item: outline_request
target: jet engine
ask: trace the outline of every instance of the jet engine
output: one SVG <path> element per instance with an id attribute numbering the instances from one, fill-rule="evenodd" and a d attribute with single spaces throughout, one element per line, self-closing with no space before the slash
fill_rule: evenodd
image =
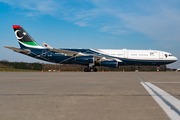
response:
<path id="1" fill-rule="evenodd" d="M 80 57 L 76 57 L 75 60 L 75 61 L 79 62 L 88 63 L 93 63 L 94 61 L 94 56 L 78 56 Z"/>
<path id="2" fill-rule="evenodd" d="M 118 66 L 118 62 L 116 61 L 101 61 L 100 65 L 101 63 L 101 66 L 111 67 L 113 67 L 117 68 Z"/>

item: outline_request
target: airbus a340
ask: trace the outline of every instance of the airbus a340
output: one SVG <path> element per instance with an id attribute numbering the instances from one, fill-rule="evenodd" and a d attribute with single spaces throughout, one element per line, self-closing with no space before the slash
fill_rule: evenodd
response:
<path id="1" fill-rule="evenodd" d="M 16 48 L 7 46 L 3 46 L 10 49 L 16 52 L 24 54 L 34 58 L 50 62 L 62 64 L 75 64 L 84 65 L 88 67 L 83 70 L 86 72 L 94 71 L 95 72 L 97 71 L 96 66 L 117 67 L 124 65 L 133 65 L 140 66 L 138 65 L 149 66 L 158 66 L 172 63 L 178 60 L 177 59 L 177 58 L 170 53 L 162 51 L 152 50 L 141 50 L 113 49 L 59 49 L 53 48 L 45 43 L 43 43 L 44 47 L 40 46 L 20 25 L 13 25 L 13 27 L 14 31 L 19 43 L 20 47 L 21 48 Z"/>

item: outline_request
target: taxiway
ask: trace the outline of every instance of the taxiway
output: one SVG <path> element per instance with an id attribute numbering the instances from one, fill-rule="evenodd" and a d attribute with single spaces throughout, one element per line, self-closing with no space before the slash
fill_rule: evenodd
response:
<path id="1" fill-rule="evenodd" d="M 178 117 L 171 118 L 162 107 L 171 108 L 157 95 L 161 95 L 164 99 L 169 100 L 165 97 L 155 88 L 157 87 L 177 99 L 176 103 L 173 103 L 174 99 L 170 99 L 170 103 L 172 105 L 178 109 L 180 97 L 180 73 L 176 72 L 106 72 L 89 73 L 77 72 L 79 73 L 71 72 L 46 72 L 42 73 L 38 72 L 0 72 L 0 120 L 10 119 L 17 120 L 21 119 L 28 120 L 36 119 L 47 120 L 51 119 L 56 120 L 84 120 L 82 119 L 91 120 L 120 120 L 118 119 L 125 120 L 160 120 L 178 119 Z M 163 107 L 155 100 L 153 96 L 163 103 Z M 173 111 L 168 111 L 178 115 L 178 111 L 172 110 Z M 158 94 L 154 94 L 153 90 L 158 93 Z"/>

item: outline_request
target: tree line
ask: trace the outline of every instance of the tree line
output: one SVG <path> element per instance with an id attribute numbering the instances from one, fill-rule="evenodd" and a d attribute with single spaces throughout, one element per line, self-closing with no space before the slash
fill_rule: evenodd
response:
<path id="1" fill-rule="evenodd" d="M 42 70 L 43 69 L 43 65 L 40 63 L 33 63 L 19 62 L 9 62 L 5 60 L 1 61 L 0 62 L 0 67 L 3 68 L 8 68 L 21 69 L 36 70 Z"/>
<path id="2" fill-rule="evenodd" d="M 1 62 L 0 60 L 0 68 L 5 68 L 20 69 L 37 70 L 45 70 L 43 71 L 53 70 L 70 71 L 84 71 L 84 69 L 86 66 L 79 65 L 73 64 L 52 64 L 36 63 L 19 62 L 10 62 L 6 60 L 2 60 Z M 97 66 L 98 71 L 110 71 L 108 70 L 113 71 L 136 71 L 134 70 L 143 71 L 157 71 L 157 66 L 121 66 L 118 68 L 105 67 L 101 66 Z M 167 69 L 166 65 L 161 65 L 160 67 L 160 71 L 163 71 L 172 70 L 168 68 Z"/>

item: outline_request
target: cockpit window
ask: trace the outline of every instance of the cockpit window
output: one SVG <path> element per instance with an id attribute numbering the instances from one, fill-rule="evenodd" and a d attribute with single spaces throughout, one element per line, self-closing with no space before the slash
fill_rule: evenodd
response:
<path id="1" fill-rule="evenodd" d="M 165 54 L 165 57 L 169 57 L 167 56 L 171 57 L 174 55 L 171 54 Z"/>

